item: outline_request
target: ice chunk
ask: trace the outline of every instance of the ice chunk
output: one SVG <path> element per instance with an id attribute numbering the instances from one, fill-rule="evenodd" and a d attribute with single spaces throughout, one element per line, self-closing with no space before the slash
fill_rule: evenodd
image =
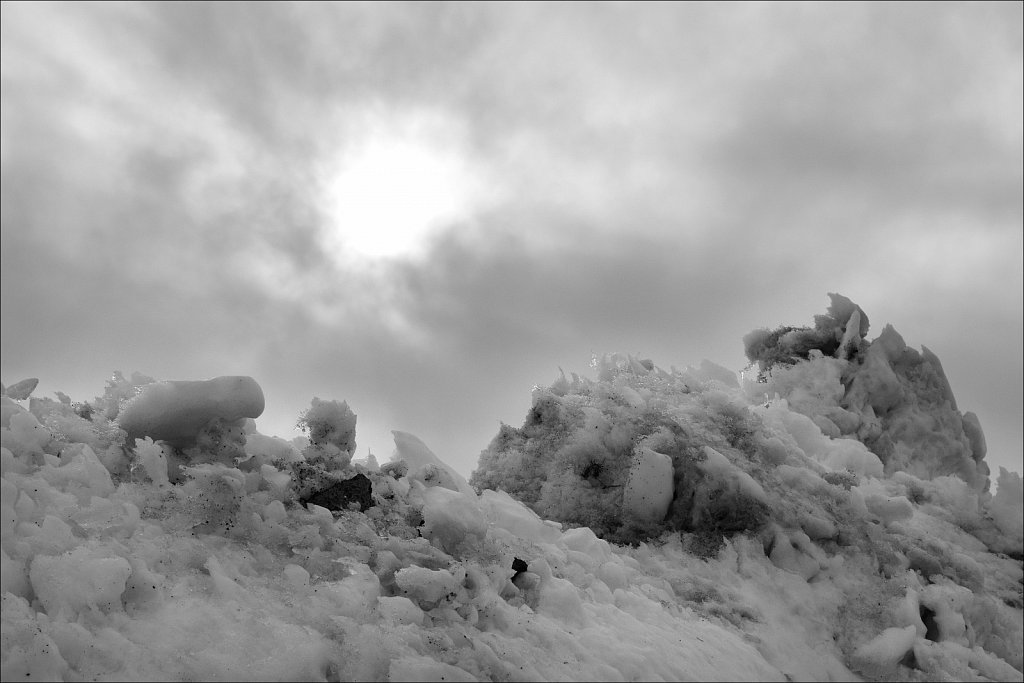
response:
<path id="1" fill-rule="evenodd" d="M 402 596 L 389 597 L 381 595 L 378 599 L 378 608 L 382 617 L 389 621 L 399 624 L 409 624 L 418 626 L 422 625 L 424 618 L 424 612 L 411 600 Z"/>
<path id="2" fill-rule="evenodd" d="M 971 447 L 973 458 L 977 461 L 981 461 L 987 453 L 987 446 L 985 437 L 979 419 L 975 413 L 968 411 L 963 414 L 962 421 L 963 429 L 966 436 Z"/>
<path id="3" fill-rule="evenodd" d="M 854 376 L 846 396 L 846 402 L 859 411 L 863 411 L 865 405 L 869 405 L 878 414 L 886 414 L 906 399 L 903 387 L 890 364 L 890 360 L 886 351 L 887 347 L 876 342 L 871 344 L 864 355 L 864 363 Z"/>
<path id="4" fill-rule="evenodd" d="M 140 609 L 151 608 L 159 605 L 163 597 L 163 592 L 160 584 L 164 581 L 164 576 L 150 570 L 144 561 L 137 557 L 131 557 L 129 561 L 131 573 L 126 583 L 126 588 L 121 597 L 126 606 L 131 608 L 129 611 L 130 615 Z"/>
<path id="5" fill-rule="evenodd" d="M 421 608 L 432 609 L 446 596 L 456 594 L 459 589 L 459 585 L 454 575 L 446 569 L 432 570 L 417 566 L 411 566 L 400 569 L 395 573 L 394 578 L 396 584 L 405 596 L 416 602 Z"/>
<path id="6" fill-rule="evenodd" d="M 811 418 L 790 409 L 785 401 L 779 401 L 764 409 L 758 409 L 768 422 L 788 432 L 793 438 L 800 449 L 808 456 L 835 470 L 849 470 L 863 476 L 882 476 L 883 468 L 882 461 L 861 442 L 847 438 L 831 439 L 824 435 L 819 427 Z"/>
<path id="7" fill-rule="evenodd" d="M 855 334 L 862 339 L 869 329 L 870 325 L 868 317 L 858 305 L 848 298 L 838 293 L 827 292 L 830 302 L 826 315 L 814 315 L 815 324 L 818 329 L 829 330 L 829 329 L 840 330 L 854 328 Z"/>
<path id="8" fill-rule="evenodd" d="M 909 519 L 913 516 L 913 505 L 905 496 L 897 496 L 889 497 L 873 493 L 864 496 L 864 500 L 870 512 L 878 516 L 887 525 L 893 522 Z"/>
<path id="9" fill-rule="evenodd" d="M 616 391 L 629 406 L 634 409 L 639 409 L 643 407 L 645 403 L 644 399 L 636 390 L 623 383 L 616 386 Z"/>
<path id="10" fill-rule="evenodd" d="M 299 565 L 293 564 L 287 564 L 283 571 L 286 582 L 290 585 L 297 588 L 304 588 L 309 586 L 310 580 L 310 576 L 309 572 Z"/>
<path id="11" fill-rule="evenodd" d="M 900 624 L 904 626 L 911 625 L 915 628 L 919 638 L 924 638 L 927 633 L 927 629 L 921 617 L 920 604 L 920 597 L 917 591 L 909 585 L 906 590 L 904 598 L 897 603 L 894 610 L 894 615 Z"/>
<path id="12" fill-rule="evenodd" d="M 244 588 L 233 579 L 229 570 L 225 568 L 219 560 L 215 556 L 211 555 L 207 560 L 205 564 L 217 595 L 232 600 L 238 600 L 242 599 L 245 593 Z"/>
<path id="13" fill-rule="evenodd" d="M 75 444 L 67 449 L 66 456 L 70 456 L 67 463 L 58 467 L 50 465 L 43 467 L 40 472 L 41 476 L 52 485 L 58 486 L 73 482 L 83 487 L 80 495 L 87 501 L 89 495 L 106 496 L 113 492 L 114 488 L 109 471 L 100 461 L 94 451 L 87 444 Z"/>
<path id="14" fill-rule="evenodd" d="M 808 456 L 820 459 L 828 447 L 828 440 L 811 418 L 789 409 L 788 402 L 783 400 L 773 402 L 767 409 L 758 409 L 769 423 L 778 427 L 791 435 L 800 449 Z"/>
<path id="15" fill-rule="evenodd" d="M 32 680 L 57 681 L 68 680 L 68 664 L 62 656 L 59 647 L 50 636 L 44 633 L 37 633 L 32 638 L 27 648 L 13 647 L 10 653 L 5 652 L 3 666 L 4 680 Z"/>
<path id="16" fill-rule="evenodd" d="M 812 420 L 819 428 L 825 436 L 832 438 L 838 438 L 841 436 L 841 432 L 838 426 L 828 418 L 823 415 L 813 415 Z"/>
<path id="17" fill-rule="evenodd" d="M 131 573 L 130 563 L 122 557 L 96 557 L 88 548 L 81 547 L 58 556 L 38 555 L 32 561 L 29 574 L 32 587 L 46 611 L 51 616 L 62 614 L 72 618 L 84 610 L 95 607 L 105 612 L 121 610 L 121 594 L 125 591 L 127 580 Z"/>
<path id="18" fill-rule="evenodd" d="M 415 481 L 416 486 L 420 488 L 424 502 L 422 513 L 424 521 L 422 532 L 423 536 L 446 552 L 452 553 L 464 543 L 482 540 L 487 533 L 487 522 L 474 494 L 463 494 L 440 486 L 427 488 Z"/>
<path id="19" fill-rule="evenodd" d="M 951 407 L 954 411 L 959 410 L 950 385 L 944 372 L 940 361 L 935 354 L 922 344 L 921 349 L 921 356 L 924 362 L 932 365 L 933 377 L 937 382 L 937 387 L 942 400 L 948 401 Z"/>
<path id="20" fill-rule="evenodd" d="M 921 604 L 932 610 L 934 614 L 934 622 L 938 629 L 938 639 L 944 641 L 950 641 L 968 645 L 968 628 L 963 614 L 974 598 L 973 593 L 967 588 L 955 584 L 947 580 L 937 583 L 932 583 L 924 587 L 920 594 Z"/>
<path id="21" fill-rule="evenodd" d="M 1011 472 L 1000 466 L 1000 471 L 997 483 L 997 491 L 990 504 L 988 510 L 999 529 L 1016 548 L 1019 553 L 1024 543 L 1024 487 L 1020 473 Z"/>
<path id="22" fill-rule="evenodd" d="M 263 479 L 269 484 L 272 489 L 283 490 L 291 480 L 291 475 L 285 472 L 278 471 L 273 465 L 263 464 L 260 469 L 260 473 Z"/>
<path id="23" fill-rule="evenodd" d="M 765 460 L 774 465 L 782 465 L 789 458 L 789 453 L 784 443 L 777 437 L 773 436 L 768 438 L 764 438 L 760 444 L 761 448 L 761 453 Z"/>
<path id="24" fill-rule="evenodd" d="M 440 475 L 438 484 L 452 490 L 475 495 L 474 490 L 460 474 L 446 464 L 426 446 L 424 442 L 414 435 L 406 432 L 398 431 L 393 431 L 396 447 L 396 453 L 393 461 L 401 460 L 405 461 L 409 468 L 410 476 L 430 466 L 436 467 Z"/>
<path id="25" fill-rule="evenodd" d="M 821 516 L 808 513 L 803 513 L 800 517 L 800 525 L 809 538 L 816 539 L 829 539 L 835 537 L 838 530 L 833 522 Z"/>
<path id="26" fill-rule="evenodd" d="M 628 587 L 629 583 L 630 574 L 626 567 L 620 561 L 614 560 L 609 560 L 599 566 L 596 574 L 599 579 L 606 584 L 608 588 L 614 591 L 618 589 L 624 589 Z"/>
<path id="27" fill-rule="evenodd" d="M 285 462 L 300 462 L 304 459 L 299 449 L 293 444 L 279 437 L 268 436 L 256 433 L 246 435 L 245 453 L 257 459 L 255 465 L 271 464 L 279 459 Z"/>
<path id="28" fill-rule="evenodd" d="M 38 378 L 28 378 L 5 388 L 3 392 L 4 395 L 14 400 L 24 400 L 28 398 L 39 382 Z"/>
<path id="29" fill-rule="evenodd" d="M 847 359 L 857 350 L 864 335 L 861 331 L 861 310 L 858 306 L 852 313 L 847 323 L 837 351 L 837 356 L 842 359 Z"/>
<path id="30" fill-rule="evenodd" d="M 168 464 L 168 459 L 163 447 L 147 437 L 146 439 L 136 439 L 136 453 L 143 468 L 154 484 L 160 487 L 169 485 Z"/>
<path id="31" fill-rule="evenodd" d="M 778 466 L 775 471 L 780 480 L 789 486 L 802 491 L 809 492 L 818 492 L 827 490 L 828 484 L 824 479 L 812 470 L 804 467 L 797 467 L 784 464 Z"/>
<path id="32" fill-rule="evenodd" d="M 557 540 L 561 534 L 558 530 L 545 524 L 543 520 L 532 510 L 503 491 L 496 491 L 486 488 L 480 495 L 480 505 L 484 509 L 487 520 L 497 527 L 502 528 L 523 539 L 534 542 L 542 542 L 551 543 Z"/>
<path id="33" fill-rule="evenodd" d="M 550 566 L 545 559 L 539 559 L 530 564 L 530 569 L 540 577 L 540 597 L 539 606 L 542 611 L 553 617 L 572 624 L 580 624 L 586 619 L 579 592 L 573 584 L 568 580 L 553 576 Z"/>
<path id="34" fill-rule="evenodd" d="M 740 493 L 747 497 L 768 505 L 768 498 L 762 486 L 748 474 L 736 467 L 721 453 L 709 446 L 705 446 L 703 450 L 708 459 L 698 465 L 707 473 L 718 479 L 732 483 Z"/>
<path id="35" fill-rule="evenodd" d="M 918 638 L 914 646 L 914 653 L 918 668 L 934 680 L 982 680 L 1007 681 L 1022 680 L 1021 672 L 1003 660 L 977 646 L 969 648 L 961 644 L 947 641 L 937 643 Z"/>
<path id="36" fill-rule="evenodd" d="M 45 446 L 52 440 L 52 435 L 48 429 L 39 423 L 36 417 L 29 412 L 22 410 L 11 415 L 9 421 L 9 429 L 2 432 L 3 445 L 8 448 L 16 455 L 24 457 L 30 454 L 40 454 Z"/>
<path id="37" fill-rule="evenodd" d="M 611 547 L 607 541 L 597 537 L 589 527 L 577 527 L 565 531 L 561 536 L 561 540 L 565 547 L 578 552 L 584 553 L 593 558 L 606 560 L 612 557 Z"/>
<path id="38" fill-rule="evenodd" d="M 863 476 L 881 477 L 883 473 L 883 466 L 881 460 L 862 443 L 853 439 L 841 438 L 830 440 L 823 455 L 820 459 L 827 466 L 834 470 L 839 471 L 847 470 Z"/>
<path id="39" fill-rule="evenodd" d="M 19 405 L 13 400 L 6 396 L 0 396 L 0 427 L 6 429 L 10 429 L 10 420 L 13 415 L 20 413 L 27 412 L 25 408 Z"/>
<path id="40" fill-rule="evenodd" d="M 308 430 L 310 442 L 313 446 L 325 446 L 329 444 L 335 446 L 340 450 L 350 454 L 354 453 L 356 448 L 355 435 L 357 417 L 351 410 L 346 402 L 328 401 L 314 397 L 311 402 L 311 407 L 303 413 L 299 421 L 299 426 Z"/>
<path id="41" fill-rule="evenodd" d="M 22 597 L 27 597 L 29 585 L 27 574 L 23 562 L 14 559 L 9 556 L 6 551 L 0 549 L 0 593 L 13 593 Z"/>
<path id="42" fill-rule="evenodd" d="M 634 456 L 623 494 L 623 508 L 626 513 L 643 520 L 659 521 L 664 518 L 672 500 L 674 491 L 672 459 L 667 456 L 642 445 Z"/>
<path id="43" fill-rule="evenodd" d="M 265 506 L 262 515 L 265 520 L 272 523 L 279 523 L 287 518 L 287 511 L 282 501 L 278 500 L 273 500 Z"/>
<path id="44" fill-rule="evenodd" d="M 895 674 L 900 661 L 907 653 L 911 651 L 917 638 L 917 629 L 913 624 L 901 628 L 897 627 L 888 628 L 871 640 L 858 648 L 854 653 L 851 658 L 855 668 L 874 678 L 887 678 Z"/>
<path id="45" fill-rule="evenodd" d="M 813 555 L 820 555 L 820 551 L 814 552 L 817 550 L 805 533 L 795 531 L 787 533 L 779 528 L 775 535 L 772 551 L 769 558 L 773 564 L 779 568 L 799 575 L 808 581 L 818 574 L 821 568 L 819 561 Z"/>
<path id="46" fill-rule="evenodd" d="M 691 371 L 699 378 L 704 381 L 714 380 L 720 382 L 728 387 L 735 388 L 739 388 L 739 384 L 737 378 L 736 373 L 707 359 L 702 359 L 699 368 Z"/>
<path id="47" fill-rule="evenodd" d="M 129 440 L 148 436 L 155 440 L 163 440 L 175 446 L 191 445 L 200 431 L 214 419 L 232 422 L 247 418 L 259 417 L 264 410 L 265 402 L 262 390 L 251 376 L 223 376 L 203 381 L 166 381 L 149 384 L 143 387 L 140 393 L 125 404 L 118 417 L 119 426 L 127 432 Z"/>

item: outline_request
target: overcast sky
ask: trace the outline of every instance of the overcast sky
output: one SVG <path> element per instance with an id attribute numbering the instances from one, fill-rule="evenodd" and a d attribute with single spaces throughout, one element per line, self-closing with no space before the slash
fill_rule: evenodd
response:
<path id="1" fill-rule="evenodd" d="M 890 322 L 915 349 L 925 344 L 940 357 L 962 410 L 977 412 L 988 439 L 990 465 L 1022 471 L 1022 137 L 1022 3 L 606 4 L 160 3 L 76 4 L 2 3 L 2 382 L 39 377 L 38 396 L 62 390 L 78 401 L 100 395 L 113 369 L 178 380 L 244 373 L 258 379 L 268 400 L 259 431 L 291 438 L 296 418 L 313 397 L 346 400 L 358 416 L 358 456 L 392 454 L 391 429 L 413 432 L 465 475 L 503 422 L 521 425 L 535 384 L 549 385 L 562 369 L 590 375 L 591 354 L 621 351 L 680 368 L 708 359 L 738 371 L 745 365 L 741 336 L 758 326 L 809 325 L 836 291 L 859 303 L 871 319 L 870 340 Z"/>

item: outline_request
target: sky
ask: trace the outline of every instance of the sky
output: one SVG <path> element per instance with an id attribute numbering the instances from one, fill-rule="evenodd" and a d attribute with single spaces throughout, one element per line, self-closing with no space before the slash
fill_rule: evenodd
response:
<path id="1" fill-rule="evenodd" d="M 741 337 L 754 328 L 810 324 L 836 291 L 858 303 L 871 319 L 870 340 L 890 322 L 913 348 L 925 345 L 940 357 L 962 411 L 977 412 L 987 438 L 989 467 L 1022 471 L 1024 148 L 1022 3 L 395 3 L 2 3 L 2 239 L 0 243 L 0 376 L 5 385 L 38 376 L 37 397 L 62 391 L 79 401 L 100 395 L 114 370 L 176 380 L 253 375 L 267 397 L 259 431 L 288 438 L 312 398 L 346 400 L 358 417 L 356 457 L 390 457 L 392 429 L 412 432 L 466 476 L 502 422 L 521 425 L 535 385 L 548 386 L 563 370 L 593 377 L 591 357 L 619 351 L 682 369 L 705 358 L 739 372 L 746 364 Z"/>

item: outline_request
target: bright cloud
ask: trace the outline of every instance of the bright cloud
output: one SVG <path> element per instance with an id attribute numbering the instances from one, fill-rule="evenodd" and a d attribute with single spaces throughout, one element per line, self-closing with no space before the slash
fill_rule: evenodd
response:
<path id="1" fill-rule="evenodd" d="M 326 160 L 323 185 L 325 217 L 324 246 L 340 263 L 352 263 L 365 258 L 422 256 L 432 237 L 454 223 L 467 220 L 479 209 L 488 188 L 481 168 L 467 157 L 463 133 L 454 118 L 441 112 L 409 111 L 388 111 L 374 106 L 349 126 L 346 137 L 351 141 L 335 158 Z"/>

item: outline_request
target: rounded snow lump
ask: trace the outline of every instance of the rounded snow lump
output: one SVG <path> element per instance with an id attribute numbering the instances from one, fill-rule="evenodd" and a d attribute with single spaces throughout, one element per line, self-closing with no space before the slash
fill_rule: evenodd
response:
<path id="1" fill-rule="evenodd" d="M 639 519 L 659 521 L 665 517 L 673 497 L 674 487 L 672 462 L 670 457 L 646 447 L 641 447 L 634 457 L 624 490 L 623 505 L 625 512 Z"/>
<path id="2" fill-rule="evenodd" d="M 261 386 L 250 376 L 223 376 L 203 381 L 163 381 L 144 386 L 139 394 L 124 405 L 118 417 L 119 426 L 128 432 L 128 443 L 133 443 L 135 438 L 150 437 L 155 441 L 162 440 L 174 445 L 182 445 L 193 441 L 199 432 L 215 418 L 230 422 L 245 418 L 255 418 L 262 414 L 266 404 Z"/>

